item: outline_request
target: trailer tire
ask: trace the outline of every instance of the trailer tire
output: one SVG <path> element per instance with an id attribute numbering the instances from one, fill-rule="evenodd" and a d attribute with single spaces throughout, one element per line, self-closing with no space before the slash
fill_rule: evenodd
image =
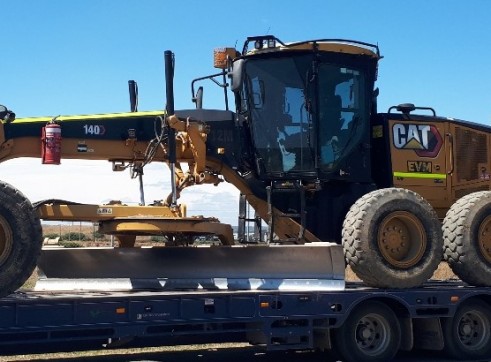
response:
<path id="1" fill-rule="evenodd" d="M 34 270 L 42 247 L 42 231 L 40 221 L 37 213 L 33 208 L 29 200 L 19 191 L 7 183 L 0 181 L 0 297 L 7 296 L 22 286 L 30 276 Z"/>
<path id="2" fill-rule="evenodd" d="M 460 360 L 467 360 L 471 359 L 488 360 L 491 358 L 491 314 L 490 310 L 491 306 L 484 302 L 476 299 L 465 302 L 459 306 L 453 318 L 442 318 L 442 327 L 444 339 L 444 350 L 449 357 Z"/>
<path id="3" fill-rule="evenodd" d="M 431 277 L 442 259 L 443 243 L 441 225 L 435 212 L 430 204 L 415 192 L 406 189 L 396 188 L 388 188 L 374 191 L 367 194 L 356 201 L 349 210 L 343 224 L 342 239 L 345 258 L 355 274 L 369 286 L 387 288 L 410 288 L 419 286 Z"/>
<path id="4" fill-rule="evenodd" d="M 443 223 L 444 251 L 444 258 L 447 262 L 453 271 L 462 281 L 475 286 L 491 286 L 491 191 L 483 191 L 474 193 L 467 195 L 456 201 L 448 211 Z"/>
<path id="5" fill-rule="evenodd" d="M 394 312 L 388 306 L 383 303 L 375 301 L 364 302 L 353 310 L 341 326 L 341 327 L 335 330 L 333 338 L 337 350 L 346 361 L 388 361 L 393 359 L 399 349 L 401 341 L 401 331 L 400 324 Z"/>

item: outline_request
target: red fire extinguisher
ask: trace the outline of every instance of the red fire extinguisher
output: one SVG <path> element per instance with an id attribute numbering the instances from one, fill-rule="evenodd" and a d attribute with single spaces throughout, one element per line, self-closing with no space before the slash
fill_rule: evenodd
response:
<path id="1" fill-rule="evenodd" d="M 61 156 L 61 127 L 59 124 L 55 123 L 56 117 L 55 117 L 42 128 L 41 142 L 42 164 L 53 164 L 57 165 L 60 164 Z"/>

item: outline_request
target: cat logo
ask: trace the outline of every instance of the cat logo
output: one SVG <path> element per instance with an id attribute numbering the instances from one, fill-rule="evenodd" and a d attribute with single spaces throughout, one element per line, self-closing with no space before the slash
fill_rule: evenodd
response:
<path id="1" fill-rule="evenodd" d="M 443 142 L 443 140 L 437 128 L 433 125 L 397 123 L 393 125 L 392 131 L 394 147 L 398 149 L 403 149 L 414 150 L 417 155 L 421 157 L 436 157 L 441 149 Z"/>

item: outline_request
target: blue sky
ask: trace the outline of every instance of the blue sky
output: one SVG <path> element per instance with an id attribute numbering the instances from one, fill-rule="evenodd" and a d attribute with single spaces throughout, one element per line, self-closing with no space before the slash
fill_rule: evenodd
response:
<path id="1" fill-rule="evenodd" d="M 491 125 L 490 85 L 491 81 L 491 26 L 489 20 L 491 0 L 444 0 L 302 1 L 298 0 L 229 2 L 217 1 L 111 0 L 20 0 L 14 1 L 0 0 L 1 26 L 0 101 L 21 116 L 98 113 L 129 111 L 127 80 L 137 79 L 140 92 L 140 110 L 163 109 L 165 104 L 163 53 L 170 48 L 176 55 L 175 91 L 176 108 L 192 108 L 190 82 L 194 78 L 213 73 L 212 58 L 214 47 L 235 46 L 240 48 L 247 36 L 270 33 L 286 42 L 319 38 L 345 38 L 379 44 L 383 57 L 379 69 L 379 111 L 385 111 L 392 105 L 407 102 L 434 107 L 438 114 Z M 39 166 L 39 160 L 15 160 L 0 165 L 1 179 L 11 182 L 34 200 L 57 195 L 44 195 L 32 181 L 47 178 L 47 184 L 53 184 L 55 176 L 58 191 L 65 197 L 84 202 L 99 202 L 114 196 L 138 201 L 137 186 L 118 180 L 127 179 L 127 175 L 110 176 L 110 167 L 105 163 L 90 164 L 67 161 L 56 170 Z M 79 187 L 89 187 L 95 172 L 110 184 L 107 190 L 102 187 L 91 195 L 77 193 L 58 179 L 65 174 L 76 175 L 87 178 Z M 220 109 L 223 105 L 222 93 L 209 81 L 205 86 L 204 107 Z M 167 182 L 168 172 L 153 166 L 159 176 L 148 180 L 150 191 L 154 185 L 156 199 Z M 212 211 L 215 190 L 211 190 L 209 196 Z M 223 192 L 233 199 L 234 191 L 228 188 Z M 207 208 L 195 207 L 198 213 Z M 216 204 L 216 211 L 225 209 Z"/>

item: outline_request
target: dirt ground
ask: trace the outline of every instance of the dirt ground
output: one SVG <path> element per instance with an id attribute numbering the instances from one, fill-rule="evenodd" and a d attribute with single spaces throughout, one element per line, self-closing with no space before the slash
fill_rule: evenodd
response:
<path id="1" fill-rule="evenodd" d="M 261 346 L 252 346 L 246 343 L 215 343 L 211 344 L 152 347 L 133 349 L 105 349 L 70 352 L 46 353 L 28 354 L 27 350 L 24 354 L 5 356 L 0 356 L 0 362 L 24 361 L 79 362 L 124 362 L 135 362 L 139 361 L 158 362 L 203 362 L 207 361 L 220 362 L 267 362 L 271 361 L 294 362 L 342 362 L 331 352 L 324 352 L 307 350 L 303 351 L 274 351 L 266 352 Z M 413 351 L 412 353 L 406 352 L 400 352 L 395 359 L 400 362 L 449 362 L 445 355 L 438 351 Z"/>

